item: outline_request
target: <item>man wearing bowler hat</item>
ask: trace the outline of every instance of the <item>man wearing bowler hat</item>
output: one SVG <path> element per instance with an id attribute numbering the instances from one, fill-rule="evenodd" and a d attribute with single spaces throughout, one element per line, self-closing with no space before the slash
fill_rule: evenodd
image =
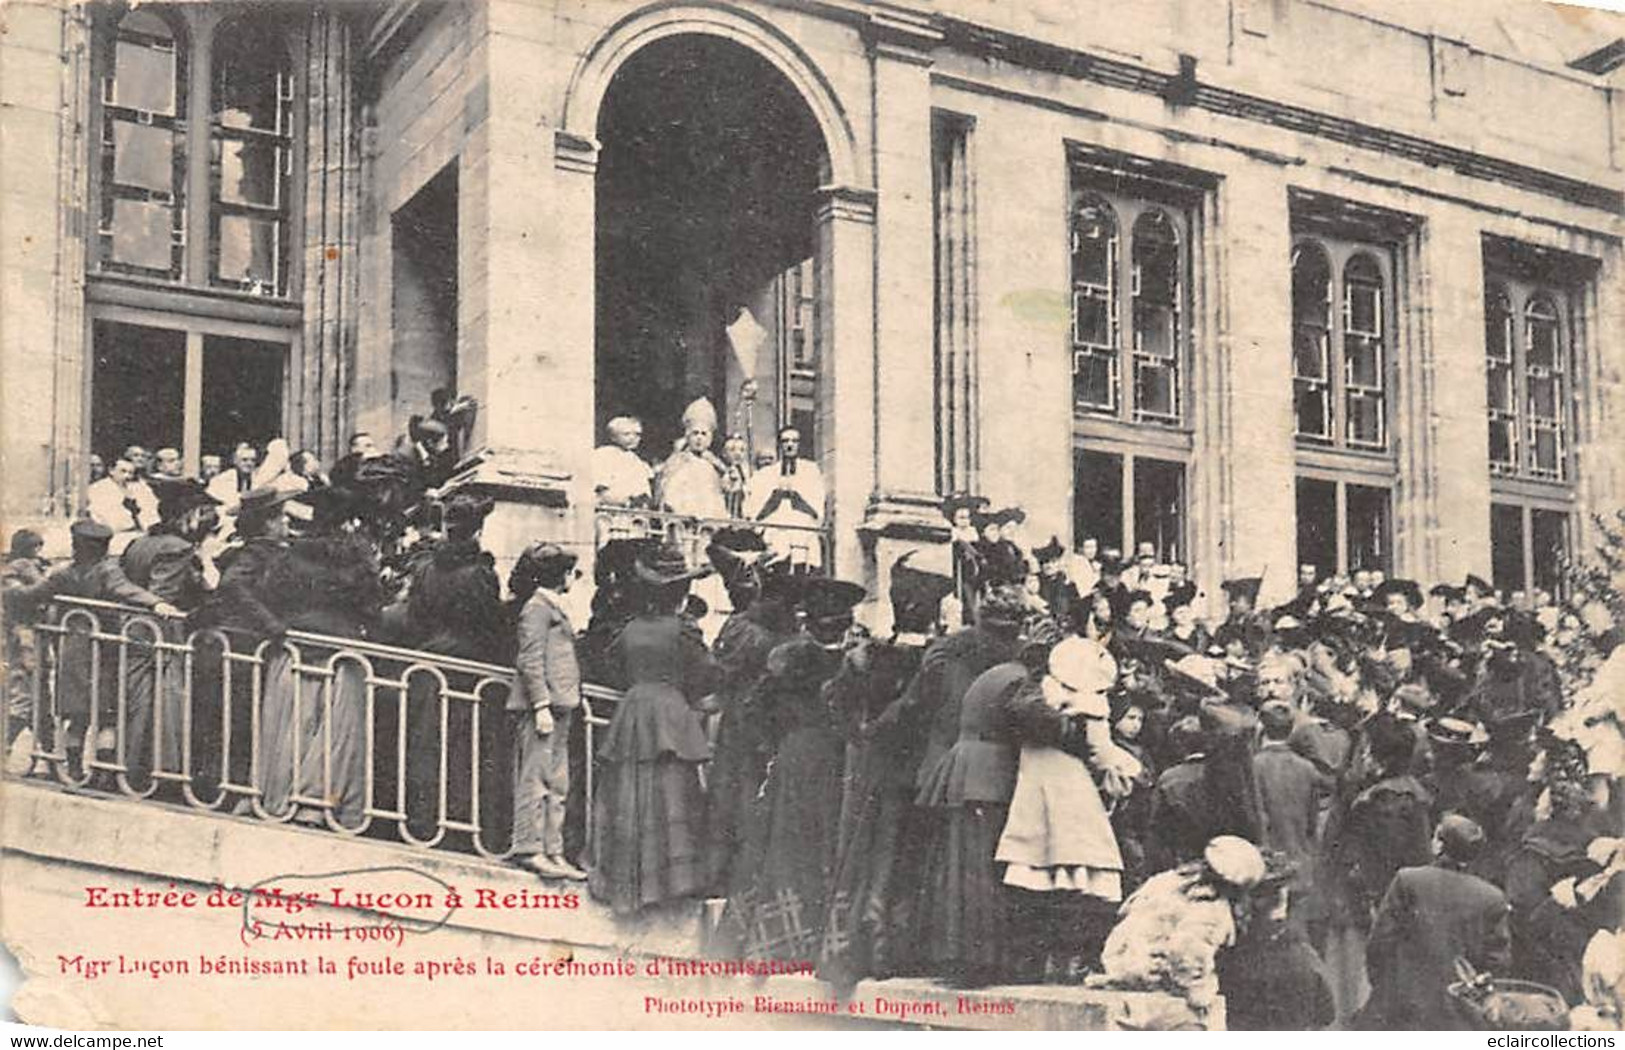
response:
<path id="1" fill-rule="evenodd" d="M 507 702 L 514 734 L 512 850 L 517 862 L 545 878 L 586 879 L 586 874 L 567 860 L 564 853 L 564 823 L 570 786 L 568 744 L 572 722 L 581 705 L 581 673 L 575 645 L 575 631 L 567 614 L 564 597 L 574 579 L 577 556 L 552 543 L 537 543 L 524 550 L 509 579 L 514 598 L 523 602 L 517 627 L 516 677 Z"/>

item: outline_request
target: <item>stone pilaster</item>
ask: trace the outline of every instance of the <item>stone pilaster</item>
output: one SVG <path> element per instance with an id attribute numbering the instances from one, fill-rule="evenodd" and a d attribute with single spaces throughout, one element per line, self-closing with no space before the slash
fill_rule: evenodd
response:
<path id="1" fill-rule="evenodd" d="M 1401 575 L 1426 580 L 1460 580 L 1467 572 L 1490 575 L 1489 521 L 1490 493 L 1485 393 L 1484 276 L 1480 230 L 1474 214 L 1455 208 L 1442 208 L 1426 217 L 1401 270 L 1403 318 L 1399 384 L 1394 401 L 1400 479 L 1395 491 L 1395 569 Z"/>
<path id="2" fill-rule="evenodd" d="M 866 30 L 873 71 L 876 207 L 875 246 L 878 283 L 875 311 L 877 487 L 887 497 L 934 493 L 935 400 L 933 382 L 934 280 L 930 79 L 931 50 L 942 38 L 922 15 L 885 8 L 871 13 Z"/>
<path id="3" fill-rule="evenodd" d="M 875 339 L 875 194 L 855 187 L 826 187 L 818 211 L 817 263 L 820 331 L 819 432 L 829 436 L 824 460 L 833 499 L 835 572 L 847 579 L 864 580 L 864 560 L 856 526 L 861 522 L 876 483 Z"/>
<path id="4" fill-rule="evenodd" d="M 1207 473 L 1218 487 L 1218 519 L 1207 523 L 1216 533 L 1205 546 L 1219 555 L 1216 561 L 1203 559 L 1199 571 L 1204 589 L 1215 595 L 1220 578 L 1265 574 L 1264 605 L 1291 596 L 1295 574 L 1295 470 L 1290 371 L 1290 223 L 1286 185 L 1280 170 L 1256 163 L 1227 176 L 1218 191 L 1218 219 L 1214 229 L 1218 270 L 1214 284 L 1220 299 L 1211 398 L 1215 414 L 1192 465 L 1199 476 Z"/>

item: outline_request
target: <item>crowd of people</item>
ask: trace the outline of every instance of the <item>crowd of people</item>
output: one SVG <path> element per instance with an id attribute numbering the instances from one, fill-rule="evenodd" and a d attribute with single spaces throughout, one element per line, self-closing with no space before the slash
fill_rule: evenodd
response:
<path id="1" fill-rule="evenodd" d="M 1303 566 L 1290 601 L 1261 609 L 1259 578 L 1226 581 L 1224 616 L 1208 623 L 1196 583 L 1156 553 L 1025 545 L 1021 510 L 953 496 L 942 507 L 951 537 L 948 571 L 930 571 L 915 551 L 887 566 L 890 635 L 873 638 L 854 621 L 866 590 L 786 554 L 767 515 L 716 531 L 702 565 L 659 538 L 611 541 L 595 553 L 590 618 L 577 624 L 577 555 L 541 541 L 522 552 L 504 588 L 479 538 L 491 502 L 458 494 L 428 523 L 419 510 L 448 473 L 446 426 L 428 418 L 385 455 L 363 434 L 326 474 L 308 456 L 241 452 L 216 479 L 174 477 L 174 457 L 125 454 L 73 534 L 73 564 L 51 571 L 30 535 L 14 537 L 4 596 L 11 623 L 25 623 L 56 595 L 102 599 L 170 614 L 175 634 L 212 626 L 257 643 L 295 629 L 515 667 L 506 701 L 513 861 L 545 878 L 579 880 L 622 916 L 693 897 L 725 898 L 718 935 L 730 957 L 811 962 L 837 988 L 865 979 L 924 974 L 961 985 L 1074 980 L 1176 992 L 1200 1010 L 1222 993 L 1231 1027 L 1463 1027 L 1494 976 L 1539 982 L 1527 1009 L 1617 1025 L 1622 985 L 1617 938 L 1625 887 L 1618 776 L 1625 770 L 1617 653 L 1586 697 L 1569 693 L 1554 657 L 1576 632 L 1618 640 L 1613 621 L 1499 594 L 1479 577 L 1429 588 L 1369 571 L 1344 578 Z M 262 675 L 255 763 L 268 812 L 325 797 L 331 820 L 357 827 L 367 798 L 363 677 L 355 664 L 335 664 L 331 705 L 298 709 L 288 658 L 273 646 L 261 667 L 215 663 L 214 695 L 235 675 Z M 150 715 L 189 691 L 147 656 L 129 666 L 123 756 L 135 778 L 174 766 L 182 717 Z M 75 659 L 62 641 L 55 711 L 69 756 L 110 742 L 86 742 L 93 661 Z M 573 754 L 585 681 L 622 690 L 595 756 Z M 440 741 L 432 704 L 408 704 L 407 739 L 443 743 L 451 770 L 470 761 L 467 742 Z M 567 832 L 583 757 L 596 767 L 590 847 Z M 731 609 L 709 643 L 689 587 L 714 573 Z M 9 713 L 27 715 L 26 655 L 13 634 Z M 781 433 L 778 479 L 795 476 L 795 447 Z M 656 475 L 618 470 L 634 498 Z M 109 546 L 119 530 L 142 530 L 116 557 Z"/>

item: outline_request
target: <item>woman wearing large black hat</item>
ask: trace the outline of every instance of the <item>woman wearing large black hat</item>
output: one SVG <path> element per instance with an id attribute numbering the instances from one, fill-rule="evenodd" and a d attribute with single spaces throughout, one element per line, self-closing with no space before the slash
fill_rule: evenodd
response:
<path id="1" fill-rule="evenodd" d="M 852 608 L 866 596 L 863 587 L 824 576 L 804 578 L 798 603 L 806 618 L 805 633 L 779 645 L 769 655 L 761 692 L 761 716 L 780 733 L 771 746 L 772 759 L 750 817 L 745 865 L 736 873 L 724 921 L 745 957 L 760 959 L 815 959 L 821 947 L 828 895 L 839 845 L 845 751 L 844 728 L 824 686 L 842 665 L 841 641 L 852 620 Z"/>
<path id="2" fill-rule="evenodd" d="M 612 642 L 606 662 L 614 684 L 626 689 L 606 731 L 599 756 L 604 765 L 594 805 L 595 833 L 590 862 L 590 891 L 620 914 L 700 893 L 707 883 L 703 852 L 704 799 L 699 768 L 711 755 L 698 704 L 716 688 L 717 670 L 698 632 L 678 615 L 691 580 L 704 573 L 689 567 L 681 551 L 671 544 L 639 552 L 632 574 L 643 607 Z"/>

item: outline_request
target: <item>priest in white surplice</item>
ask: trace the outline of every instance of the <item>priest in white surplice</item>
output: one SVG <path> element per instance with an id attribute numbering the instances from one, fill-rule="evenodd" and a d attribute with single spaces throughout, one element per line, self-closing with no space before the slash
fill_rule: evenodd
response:
<path id="1" fill-rule="evenodd" d="M 745 501 L 745 517 L 765 525 L 803 526 L 808 528 L 766 528 L 764 537 L 769 546 L 789 557 L 793 564 L 819 569 L 822 562 L 820 537 L 811 530 L 822 526 L 825 516 L 826 490 L 821 471 L 816 462 L 800 459 L 801 434 L 795 427 L 783 427 L 778 433 L 778 460 L 751 475 Z"/>

